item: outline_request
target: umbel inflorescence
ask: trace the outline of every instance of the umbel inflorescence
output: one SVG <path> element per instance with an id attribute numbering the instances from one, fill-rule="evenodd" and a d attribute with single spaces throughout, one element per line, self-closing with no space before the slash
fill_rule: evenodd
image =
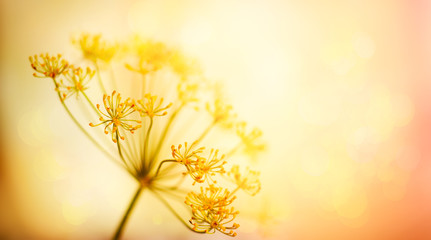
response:
<path id="1" fill-rule="evenodd" d="M 148 189 L 189 229 L 198 233 L 213 233 L 217 231 L 230 236 L 236 236 L 236 230 L 240 225 L 234 221 L 239 212 L 232 206 L 236 198 L 235 193 L 241 190 L 253 196 L 260 191 L 259 172 L 241 168 L 234 163 L 236 154 L 245 153 L 254 155 L 266 147 L 261 138 L 262 132 L 256 128 L 250 130 L 245 122 L 238 119 L 231 106 L 225 102 L 219 90 L 206 79 L 197 61 L 187 56 L 179 50 L 158 42 L 135 37 L 124 43 L 111 43 L 102 39 L 100 35 L 83 34 L 73 41 L 87 61 L 87 67 L 77 67 L 71 64 L 60 55 L 41 54 L 30 57 L 31 67 L 35 70 L 34 77 L 52 79 L 59 100 L 71 118 L 83 133 L 104 153 L 128 172 L 140 184 L 113 238 L 119 239 L 130 213 L 143 190 Z M 202 143 L 221 142 L 228 138 L 213 137 L 216 132 L 237 136 L 233 146 L 222 149 L 204 147 Z M 86 111 L 86 115 L 74 113 L 69 106 L 76 103 Z M 193 121 L 203 118 L 207 125 L 201 128 Z M 188 217 L 177 207 L 178 203 L 182 204 L 189 213 Z M 125 88 L 130 92 L 129 98 L 119 93 Z M 110 138 L 100 139 L 99 133 L 105 133 Z M 88 96 L 98 95 L 94 100 Z M 180 201 L 174 204 L 175 199 Z"/>

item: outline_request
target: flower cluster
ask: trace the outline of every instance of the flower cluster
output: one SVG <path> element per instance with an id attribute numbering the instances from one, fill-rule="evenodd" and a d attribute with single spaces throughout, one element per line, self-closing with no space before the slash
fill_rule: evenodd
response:
<path id="1" fill-rule="evenodd" d="M 112 141 L 116 144 L 120 137 L 120 139 L 125 141 L 125 137 L 120 135 L 120 129 L 123 129 L 132 133 L 136 130 L 142 126 L 138 125 L 133 126 L 131 123 L 141 124 L 141 120 L 129 119 L 127 117 L 135 112 L 135 103 L 129 98 L 122 102 L 120 94 L 116 94 L 115 89 L 110 96 L 104 93 L 103 100 L 104 108 L 106 113 L 100 109 L 100 104 L 95 105 L 102 116 L 99 119 L 101 122 L 97 124 L 90 123 L 90 127 L 95 127 L 101 125 L 105 125 L 104 131 L 106 135 L 111 132 Z"/>
<path id="2" fill-rule="evenodd" d="M 240 213 L 233 208 L 228 206 L 237 198 L 231 194 L 227 189 L 219 188 L 212 185 L 204 189 L 202 186 L 198 194 L 193 192 L 189 193 L 186 198 L 185 203 L 191 207 L 192 211 L 192 217 L 189 222 L 193 225 L 193 230 L 200 232 L 213 233 L 217 230 L 229 236 L 236 236 L 237 234 L 233 230 L 238 228 L 240 224 L 234 223 L 230 225 L 235 218 Z"/>
<path id="3" fill-rule="evenodd" d="M 222 94 L 212 94 L 209 82 L 205 77 L 202 69 L 196 60 L 187 56 L 179 50 L 168 46 L 163 43 L 136 37 L 127 43 L 111 44 L 100 35 L 82 34 L 74 43 L 94 68 L 73 66 L 60 55 L 52 56 L 46 54 L 30 57 L 31 66 L 35 71 L 34 76 L 53 80 L 59 100 L 78 128 L 104 153 L 122 167 L 137 181 L 138 187 L 130 205 L 115 234 L 114 239 L 120 238 L 125 223 L 142 190 L 148 189 L 182 222 L 192 231 L 200 233 L 213 233 L 217 231 L 230 236 L 236 236 L 239 224 L 233 222 L 239 213 L 232 205 L 236 198 L 235 193 L 240 189 L 254 196 L 260 189 L 259 173 L 248 169 L 241 174 L 238 166 L 231 167 L 238 149 L 243 149 L 246 153 L 254 154 L 264 149 L 260 130 L 254 129 L 249 131 L 244 122 L 238 121 L 231 105 L 224 101 Z M 216 142 L 216 125 L 237 133 L 238 145 L 220 149 L 202 147 L 207 141 Z M 183 196 L 178 203 L 188 206 L 188 216 L 184 217 L 165 197 L 167 195 Z M 82 107 L 82 113 L 77 114 L 68 107 L 73 102 L 79 102 Z M 95 102 L 88 94 L 88 88 L 96 88 L 92 93 L 102 93 Z M 97 141 L 96 135 L 103 133 L 110 135 L 110 141 Z M 117 86 L 131 90 L 125 98 L 119 93 Z M 130 88 L 126 87 L 128 79 L 116 79 L 115 76 L 133 76 L 130 80 Z M 175 144 L 183 142 L 180 138 L 195 138 L 193 143 Z M 208 96 L 210 100 L 204 100 L 199 96 Z M 86 121 L 92 128 L 80 124 Z M 100 62 L 105 63 L 104 68 L 99 67 Z M 193 183 L 187 185 L 187 178 Z M 193 188 L 201 189 L 197 193 Z M 160 75 L 163 79 L 155 79 Z M 90 80 L 97 77 L 97 81 Z"/>
<path id="4" fill-rule="evenodd" d="M 184 149 L 182 153 L 181 152 L 182 145 L 181 144 L 176 148 L 173 144 L 171 148 L 174 159 L 186 167 L 187 171 L 185 174 L 189 174 L 195 182 L 194 181 L 193 186 L 196 182 L 200 183 L 204 183 L 205 181 L 209 181 L 213 183 L 217 183 L 218 182 L 212 178 L 218 174 L 224 174 L 225 172 L 224 165 L 228 162 L 224 161 L 223 162 L 224 156 L 218 157 L 218 150 L 211 149 L 209 156 L 205 158 L 201 155 L 205 148 L 203 147 L 199 148 L 196 150 L 192 150 L 194 145 L 198 142 L 194 142 L 188 149 L 187 142 L 184 145 Z"/>
<path id="5" fill-rule="evenodd" d="M 60 75 L 68 69 L 69 65 L 69 64 L 66 60 L 62 59 L 61 53 L 56 56 L 51 56 L 48 54 L 40 54 L 39 56 L 35 55 L 33 56 L 35 57 L 30 56 L 29 58 L 31 65 L 32 68 L 37 72 L 33 74 L 33 76 L 38 77 L 46 77 L 55 78 Z"/>

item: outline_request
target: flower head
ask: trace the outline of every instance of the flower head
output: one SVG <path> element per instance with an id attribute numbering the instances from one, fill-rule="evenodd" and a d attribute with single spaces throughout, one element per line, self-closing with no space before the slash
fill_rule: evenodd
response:
<path id="1" fill-rule="evenodd" d="M 97 60 L 101 60 L 105 62 L 111 61 L 117 51 L 117 46 L 109 43 L 106 41 L 102 40 L 101 35 L 82 34 L 79 39 L 72 40 L 73 43 L 77 45 L 82 52 L 84 57 L 85 58 L 93 62 L 97 62 Z"/>
<path id="2" fill-rule="evenodd" d="M 253 196 L 257 194 L 260 190 L 261 188 L 261 184 L 259 178 L 260 173 L 256 171 L 253 171 L 247 168 L 245 172 L 246 173 L 241 174 L 239 170 L 239 166 L 238 165 L 234 165 L 228 173 L 227 173 L 229 178 L 238 186 L 238 188 L 242 189 L 247 193 Z"/>
<path id="3" fill-rule="evenodd" d="M 209 180 L 213 183 L 218 182 L 212 178 L 217 174 L 224 174 L 225 172 L 223 165 L 227 163 L 226 162 L 223 155 L 219 157 L 218 154 L 219 150 L 211 149 L 209 156 L 206 158 L 201 155 L 205 148 L 203 147 L 199 148 L 196 150 L 192 150 L 194 145 L 198 142 L 194 142 L 188 149 L 187 143 L 186 141 L 185 147 L 182 153 L 181 152 L 182 147 L 181 143 L 176 149 L 172 144 L 172 155 L 177 162 L 181 163 L 186 167 L 187 171 L 185 174 L 189 174 L 195 182 L 194 181 L 193 186 L 196 182 L 203 183 L 207 180 Z"/>
<path id="4" fill-rule="evenodd" d="M 208 157 L 209 158 L 199 157 L 198 160 L 189 173 L 195 181 L 196 182 L 202 183 L 206 180 L 210 180 L 212 183 L 216 183 L 217 181 L 212 178 L 217 174 L 225 174 L 224 165 L 228 162 L 224 161 L 224 155 L 223 155 L 219 157 L 218 154 L 219 150 L 217 150 L 211 149 L 211 151 Z"/>
<path id="5" fill-rule="evenodd" d="M 171 146 L 172 153 L 172 157 L 178 162 L 186 166 L 187 167 L 192 165 L 196 163 L 200 157 L 199 156 L 204 150 L 205 148 L 203 147 L 193 150 L 194 146 L 198 143 L 197 142 L 193 142 L 189 147 L 187 142 L 184 143 L 184 149 L 182 144 L 179 144 L 178 147 L 174 147 L 176 146 L 174 145 Z"/>
<path id="6" fill-rule="evenodd" d="M 177 86 L 178 97 L 180 101 L 184 104 L 192 102 L 198 102 L 199 100 L 199 98 L 197 96 L 198 93 L 200 88 L 200 84 L 195 82 L 187 82 L 181 81 Z"/>
<path id="7" fill-rule="evenodd" d="M 189 75 L 190 76 L 196 75 L 200 75 L 202 74 L 202 70 L 198 63 L 195 59 L 190 58 L 186 56 L 179 51 L 175 51 L 171 56 L 169 60 L 170 65 L 174 71 L 175 72 L 179 75 L 181 80 L 184 81 L 188 80 Z"/>
<path id="8" fill-rule="evenodd" d="M 119 138 L 124 140 L 124 136 L 121 136 L 119 132 L 120 128 L 121 128 L 132 133 L 136 130 L 142 126 L 140 125 L 136 125 L 134 126 L 127 122 L 141 123 L 141 121 L 132 119 L 127 119 L 128 116 L 132 114 L 135 110 L 133 101 L 130 101 L 130 97 L 123 102 L 121 102 L 121 98 L 120 94 L 116 94 L 116 91 L 113 91 L 110 97 L 104 94 L 103 99 L 104 106 L 106 113 L 101 110 L 99 104 L 96 105 L 98 110 L 102 115 L 99 119 L 101 122 L 97 124 L 89 123 L 93 127 L 105 124 L 105 128 L 104 130 L 105 134 L 111 133 L 112 140 L 115 144 Z M 111 129 L 108 128 L 112 125 Z"/>
<path id="9" fill-rule="evenodd" d="M 80 92 L 84 92 L 88 87 L 86 87 L 86 86 L 95 73 L 95 71 L 87 67 L 84 71 L 82 68 L 74 68 L 72 65 L 69 70 L 64 74 L 66 81 L 65 83 L 62 79 L 59 85 L 59 91 L 63 92 L 61 94 L 63 102 L 66 98 L 67 98 L 73 95 L 77 95 L 75 96 L 78 97 Z"/>
<path id="10" fill-rule="evenodd" d="M 134 38 L 133 44 L 135 53 L 138 57 L 138 66 L 134 67 L 127 63 L 126 66 L 129 70 L 138 72 L 145 75 L 150 72 L 154 72 L 162 68 L 168 64 L 168 61 L 171 55 L 171 50 L 167 48 L 167 46 L 161 42 L 158 42 L 149 40 L 145 41 L 139 38 Z"/>
<path id="11" fill-rule="evenodd" d="M 265 150 L 266 146 L 262 139 L 261 140 L 262 132 L 260 129 L 256 128 L 252 129 L 251 131 L 247 131 L 246 126 L 246 122 L 239 122 L 236 127 L 237 127 L 236 133 L 240 138 L 241 139 L 243 144 L 244 144 L 244 152 L 249 153 L 247 154 L 253 155 L 258 152 Z"/>
<path id="12" fill-rule="evenodd" d="M 164 110 L 168 109 L 172 104 L 172 102 L 165 106 L 162 106 L 164 99 L 160 98 L 158 102 L 157 100 L 157 96 L 149 94 L 145 94 L 144 99 L 142 100 L 138 100 L 138 105 L 136 109 L 139 111 L 142 116 L 147 116 L 151 118 L 155 116 L 163 116 L 167 114 L 167 111 Z"/>
<path id="13" fill-rule="evenodd" d="M 185 203 L 191 207 L 192 211 L 192 216 L 189 221 L 193 226 L 193 230 L 199 232 L 214 233 L 216 230 L 230 236 L 236 236 L 236 234 L 233 230 L 239 228 L 238 224 L 234 223 L 230 226 L 228 226 L 235 218 L 239 212 L 232 207 L 228 207 L 235 199 L 237 197 L 231 195 L 228 190 L 211 185 L 206 188 L 200 187 L 200 193 L 191 192 L 187 195 Z"/>
<path id="14" fill-rule="evenodd" d="M 212 104 L 207 103 L 206 107 L 208 112 L 210 113 L 213 118 L 213 122 L 217 124 L 221 124 L 223 126 L 227 128 L 231 128 L 233 125 L 234 120 L 236 116 L 233 112 L 233 109 L 231 105 L 225 103 L 221 98 L 217 98 Z"/>
<path id="15" fill-rule="evenodd" d="M 51 56 L 48 54 L 40 54 L 39 56 L 35 55 L 33 56 L 35 57 L 30 56 L 29 58 L 31 65 L 31 67 L 38 73 L 34 73 L 33 76 L 42 78 L 45 77 L 55 78 L 60 75 L 67 71 L 69 64 L 66 60 L 62 59 L 61 53 L 56 56 Z"/>

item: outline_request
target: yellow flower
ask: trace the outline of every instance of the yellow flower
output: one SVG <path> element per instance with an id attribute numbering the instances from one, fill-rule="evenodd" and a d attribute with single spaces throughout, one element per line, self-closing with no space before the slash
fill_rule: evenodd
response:
<path id="1" fill-rule="evenodd" d="M 261 188 L 261 184 L 259 178 L 260 173 L 256 171 L 253 171 L 247 168 L 245 173 L 243 174 L 240 173 L 238 165 L 234 165 L 228 173 L 228 177 L 238 186 L 238 188 L 242 189 L 247 193 L 253 196 L 257 194 L 260 190 Z"/>
<path id="2" fill-rule="evenodd" d="M 144 99 L 137 102 L 140 107 L 138 105 L 136 109 L 140 112 L 142 116 L 147 116 L 151 118 L 155 116 L 163 116 L 167 114 L 167 111 L 164 111 L 170 107 L 171 107 L 172 103 L 170 103 L 166 106 L 162 106 L 164 99 L 162 98 L 161 97 L 157 104 L 156 102 L 158 97 L 150 94 L 145 94 Z"/>
<path id="3" fill-rule="evenodd" d="M 196 75 L 200 75 L 202 74 L 202 70 L 200 66 L 196 60 L 191 58 L 189 58 L 183 54 L 179 51 L 175 51 L 171 56 L 169 59 L 169 63 L 172 68 L 180 77 L 182 81 L 188 80 L 189 75 L 190 76 Z"/>
<path id="4" fill-rule="evenodd" d="M 199 100 L 198 96 L 197 95 L 200 89 L 200 84 L 196 82 L 187 82 L 181 81 L 177 86 L 177 91 L 179 100 L 184 104 L 186 104 L 192 102 L 198 102 Z"/>
<path id="5" fill-rule="evenodd" d="M 236 198 L 235 196 L 231 196 L 230 192 L 226 189 L 225 189 L 211 185 L 206 188 L 200 187 L 200 193 L 190 192 L 186 198 L 185 203 L 191 207 L 192 211 L 192 216 L 189 221 L 193 226 L 193 230 L 199 232 L 212 233 L 216 230 L 230 236 L 236 236 L 236 234 L 233 230 L 238 228 L 239 224 L 234 223 L 230 226 L 226 226 L 231 223 L 239 212 L 232 207 L 228 207 Z"/>
<path id="6" fill-rule="evenodd" d="M 223 160 L 224 158 L 224 154 L 220 157 L 218 157 L 218 150 L 211 149 L 211 151 L 208 158 L 199 157 L 199 158 L 194 167 L 192 171 L 189 171 L 189 173 L 195 181 L 201 183 L 205 182 L 205 180 L 209 180 L 213 183 L 217 183 L 218 182 L 212 178 L 217 174 L 223 174 L 225 173 L 224 166 L 227 162 Z"/>
<path id="7" fill-rule="evenodd" d="M 99 104 L 96 105 L 98 110 L 102 115 L 99 119 L 101 122 L 97 124 L 89 123 L 93 127 L 105 124 L 105 128 L 104 130 L 105 134 L 111 133 L 112 142 L 116 143 L 119 138 L 123 140 L 125 139 L 124 136 L 121 136 L 119 131 L 120 127 L 123 129 L 132 133 L 136 130 L 142 126 L 140 125 L 134 126 L 126 122 L 130 122 L 141 123 L 141 121 L 132 119 L 127 119 L 128 116 L 135 112 L 134 103 L 130 101 L 130 97 L 123 102 L 121 102 L 121 98 L 120 93 L 116 95 L 116 91 L 113 91 L 110 97 L 104 94 L 103 99 L 104 106 L 106 113 L 101 110 Z M 113 126 L 108 132 L 108 130 L 111 125 Z"/>
<path id="8" fill-rule="evenodd" d="M 51 56 L 48 54 L 40 54 L 39 56 L 35 55 L 32 57 L 30 56 L 29 58 L 31 65 L 32 68 L 37 72 L 41 74 L 41 76 L 34 72 L 33 76 L 38 77 L 46 77 L 55 78 L 60 75 L 67 71 L 69 64 L 66 60 L 62 59 L 61 53 L 56 56 Z M 40 56 L 40 61 L 39 59 Z"/>
<path id="9" fill-rule="evenodd" d="M 234 121 L 237 115 L 233 113 L 233 109 L 231 105 L 225 103 L 221 98 L 217 98 L 211 106 L 208 102 L 206 106 L 207 110 L 213 118 L 213 122 L 216 124 L 220 124 L 222 126 L 226 128 L 231 128 L 233 125 Z"/>
<path id="10" fill-rule="evenodd" d="M 223 160 L 225 155 L 218 157 L 218 150 L 211 149 L 210 153 L 208 158 L 202 157 L 201 155 L 205 148 L 203 147 L 199 148 L 196 150 L 192 150 L 194 146 L 197 142 L 194 142 L 189 148 L 186 141 L 185 145 L 184 150 L 181 154 L 182 145 L 180 144 L 177 149 L 173 144 L 171 147 L 172 155 L 176 161 L 182 164 L 186 167 L 187 171 L 185 174 L 189 174 L 195 182 L 194 181 L 193 186 L 196 182 L 200 183 L 204 183 L 207 179 L 213 183 L 218 182 L 212 178 L 217 174 L 225 174 L 224 166 L 227 162 Z"/>
<path id="11" fill-rule="evenodd" d="M 117 51 L 117 46 L 109 43 L 107 41 L 103 41 L 100 34 L 96 35 L 86 34 L 82 34 L 79 39 L 72 40 L 73 43 L 77 45 L 82 52 L 84 57 L 85 58 L 93 62 L 97 62 L 97 60 L 101 60 L 105 62 L 111 61 Z"/>
<path id="12" fill-rule="evenodd" d="M 246 122 L 240 122 L 236 125 L 237 129 L 236 132 L 237 134 L 240 138 L 244 146 L 244 152 L 248 154 L 253 155 L 257 153 L 258 152 L 265 150 L 266 146 L 262 139 L 261 140 L 262 132 L 260 129 L 256 128 L 253 129 L 249 132 L 247 131 L 246 126 Z"/>
<path id="13" fill-rule="evenodd" d="M 203 152 L 205 148 L 203 147 L 193 150 L 194 146 L 198 143 L 197 142 L 193 142 L 189 147 L 187 142 L 185 142 L 184 147 L 185 148 L 183 148 L 182 144 L 179 144 L 177 148 L 173 145 L 171 147 L 172 152 L 172 156 L 177 162 L 181 163 L 187 167 L 188 167 L 197 162 L 199 158 L 199 154 Z"/>
<path id="14" fill-rule="evenodd" d="M 129 70 L 138 72 L 145 75 L 145 74 L 159 70 L 168 64 L 168 61 L 171 55 L 171 50 L 168 49 L 165 44 L 149 40 L 145 41 L 137 37 L 133 39 L 133 46 L 134 52 L 138 57 L 138 66 L 134 67 L 127 63 L 126 66 Z"/>
<path id="15" fill-rule="evenodd" d="M 71 96 L 76 94 L 77 98 L 78 97 L 80 92 L 84 92 L 87 88 L 86 86 L 91 79 L 94 75 L 95 73 L 96 72 L 87 67 L 85 71 L 81 68 L 75 68 L 71 65 L 70 68 L 64 75 L 64 76 L 67 81 L 68 82 L 66 84 L 62 79 L 59 85 L 60 90 L 58 91 L 62 92 L 61 96 L 63 101 L 67 98 Z"/>

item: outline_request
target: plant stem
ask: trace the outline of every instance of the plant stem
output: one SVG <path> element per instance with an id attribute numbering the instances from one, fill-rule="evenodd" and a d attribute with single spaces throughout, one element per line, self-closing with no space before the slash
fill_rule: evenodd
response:
<path id="1" fill-rule="evenodd" d="M 140 185 L 136 192 L 127 209 L 117 229 L 113 238 L 113 240 L 117 240 L 120 239 L 122 232 L 131 213 L 133 208 L 143 189 L 143 187 L 144 186 Z"/>

